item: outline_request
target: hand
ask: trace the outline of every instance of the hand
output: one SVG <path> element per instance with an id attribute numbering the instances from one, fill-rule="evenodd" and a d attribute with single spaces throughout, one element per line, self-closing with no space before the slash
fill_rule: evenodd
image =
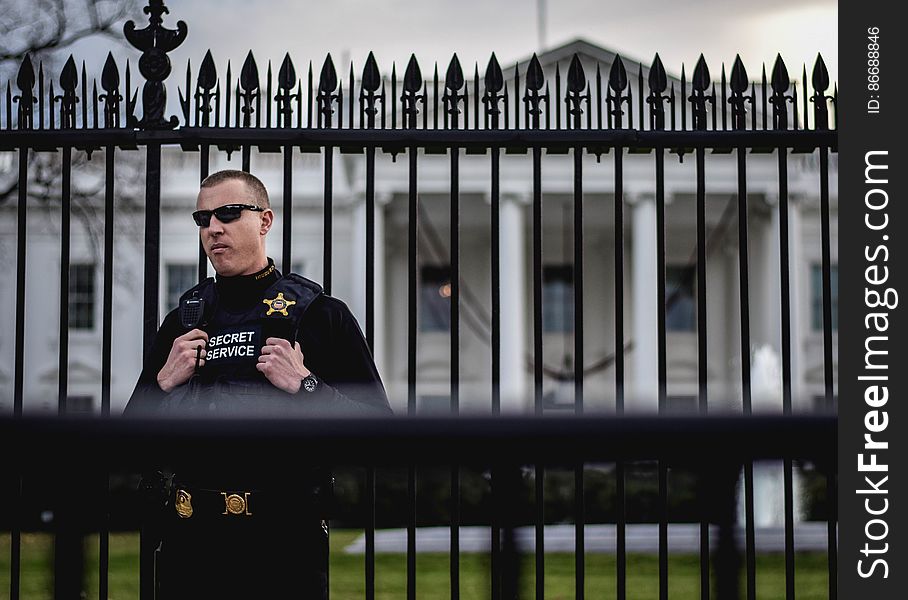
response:
<path id="1" fill-rule="evenodd" d="M 163 391 L 170 392 L 177 386 L 187 382 L 194 372 L 198 347 L 202 348 L 199 366 L 204 366 L 206 353 L 205 349 L 208 339 L 208 333 L 199 329 L 194 329 L 175 339 L 166 362 L 157 375 L 157 382 Z"/>
<path id="2" fill-rule="evenodd" d="M 271 337 L 266 339 L 256 366 L 275 387 L 292 394 L 299 390 L 302 379 L 309 375 L 310 371 L 304 366 L 304 357 L 299 343 L 295 342 L 292 347 L 287 339 Z"/>

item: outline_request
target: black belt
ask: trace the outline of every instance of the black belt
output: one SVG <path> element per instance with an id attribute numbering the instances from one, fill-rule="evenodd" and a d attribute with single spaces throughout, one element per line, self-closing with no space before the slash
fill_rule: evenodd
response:
<path id="1" fill-rule="evenodd" d="M 222 489 L 222 490 L 175 485 L 172 498 L 175 514 L 181 519 L 189 520 L 202 519 L 206 520 L 217 519 L 233 521 L 240 520 L 285 518 L 298 510 L 302 502 L 289 491 L 282 492 L 260 490 Z"/>

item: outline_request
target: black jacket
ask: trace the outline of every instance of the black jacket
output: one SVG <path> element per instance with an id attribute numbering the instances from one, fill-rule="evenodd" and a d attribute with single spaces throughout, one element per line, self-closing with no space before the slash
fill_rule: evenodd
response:
<path id="1" fill-rule="evenodd" d="M 294 396 L 278 390 L 262 379 L 273 392 L 273 398 L 284 398 L 281 403 L 260 406 L 293 413 L 358 415 L 391 413 L 386 394 L 368 347 L 354 316 L 343 302 L 323 293 L 319 285 L 298 276 L 292 276 L 305 281 L 313 292 L 299 321 L 295 340 L 300 343 L 306 367 L 320 380 L 319 388 L 310 394 L 301 388 Z M 174 340 L 188 331 L 180 322 L 179 313 L 176 308 L 166 316 L 160 327 L 124 414 L 129 415 L 158 413 L 168 409 L 168 402 L 176 393 L 186 393 L 178 387 L 169 394 L 161 390 L 157 382 L 157 374 L 166 362 Z M 269 259 L 269 267 L 259 274 L 229 278 L 219 277 L 216 282 L 208 282 L 214 305 L 207 308 L 206 312 L 222 309 L 241 310 L 257 306 L 262 308 L 262 302 L 282 279 Z M 256 279 L 262 272 L 268 276 Z M 200 370 L 203 375 L 208 365 Z"/>

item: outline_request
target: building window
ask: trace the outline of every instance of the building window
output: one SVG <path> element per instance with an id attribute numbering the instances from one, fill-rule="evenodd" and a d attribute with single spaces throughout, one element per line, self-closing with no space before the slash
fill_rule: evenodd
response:
<path id="1" fill-rule="evenodd" d="M 543 269 L 543 296 L 542 300 L 543 322 L 543 332 L 548 333 L 565 333 L 573 331 L 574 321 L 574 302 L 573 271 L 571 265 L 545 265 Z"/>
<path id="2" fill-rule="evenodd" d="M 296 260 L 292 261 L 291 268 L 291 272 L 304 277 L 307 277 L 306 265 L 306 261 L 300 261 Z"/>
<path id="3" fill-rule="evenodd" d="M 166 266 L 167 290 L 166 304 L 168 312 L 178 307 L 179 300 L 183 293 L 195 286 L 198 282 L 198 267 L 194 264 L 169 264 Z"/>
<path id="4" fill-rule="evenodd" d="M 812 329 L 815 331 L 823 331 L 823 292 L 822 269 L 821 264 L 811 264 L 811 313 Z M 830 269 L 831 305 L 831 327 L 833 331 L 837 331 L 838 310 L 837 303 L 838 297 L 837 288 L 838 273 L 837 265 L 832 265 Z"/>
<path id="5" fill-rule="evenodd" d="M 683 332 L 692 332 L 696 329 L 694 284 L 696 271 L 695 266 L 667 266 L 665 280 L 665 295 L 666 331 Z"/>
<path id="6" fill-rule="evenodd" d="M 94 328 L 95 320 L 95 264 L 71 264 L 69 275 L 69 328 L 79 330 L 90 330 Z"/>
<path id="7" fill-rule="evenodd" d="M 450 327 L 450 299 L 452 292 L 450 277 L 450 270 L 448 266 L 436 266 L 426 265 L 421 268 L 419 320 L 419 328 L 421 332 L 447 332 Z"/>

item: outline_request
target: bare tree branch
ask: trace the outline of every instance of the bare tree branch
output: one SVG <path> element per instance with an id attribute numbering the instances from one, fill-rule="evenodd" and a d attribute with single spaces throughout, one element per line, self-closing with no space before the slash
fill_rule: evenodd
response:
<path id="1" fill-rule="evenodd" d="M 84 38 L 100 35 L 121 40 L 120 28 L 123 21 L 137 10 L 138 0 L 118 0 L 114 1 L 92 0 L 42 0 L 36 5 L 29 2 L 21 2 L 19 6 L 4 8 L 5 14 L 0 24 L 0 62 L 19 61 L 27 54 L 39 54 L 65 48 Z M 100 9 L 101 5 L 113 8 L 102 15 Z"/>

